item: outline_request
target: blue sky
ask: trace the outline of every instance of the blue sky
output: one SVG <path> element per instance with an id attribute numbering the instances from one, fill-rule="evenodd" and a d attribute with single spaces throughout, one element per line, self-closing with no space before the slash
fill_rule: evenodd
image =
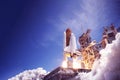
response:
<path id="1" fill-rule="evenodd" d="M 42 67 L 48 71 L 52 70 L 61 64 L 63 56 L 63 33 L 67 27 L 70 27 L 75 34 L 77 38 L 88 28 L 92 29 L 92 34 L 91 32 L 92 39 L 94 39 L 98 41 L 100 41 L 102 32 L 104 26 L 108 26 L 112 23 L 114 23 L 116 27 L 120 26 L 120 1 L 118 0 L 87 0 L 58 0 L 60 1 L 54 0 L 3 0 L 5 1 L 0 1 L 0 78 L 1 80 L 5 80 L 27 69 L 32 69 L 40 67 Z"/>

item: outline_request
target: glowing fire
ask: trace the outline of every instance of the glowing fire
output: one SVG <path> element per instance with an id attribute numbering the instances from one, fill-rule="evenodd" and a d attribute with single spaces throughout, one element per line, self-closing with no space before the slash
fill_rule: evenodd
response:
<path id="1" fill-rule="evenodd" d="M 81 66 L 79 62 L 77 60 L 73 59 L 72 66 L 73 69 L 77 69 L 81 68 Z M 71 66 L 68 66 L 67 61 L 63 61 L 62 63 L 62 67 L 65 68 L 69 68 Z"/>
<path id="2" fill-rule="evenodd" d="M 80 67 L 80 63 L 75 59 L 73 59 L 73 69 L 79 69 Z"/>
<path id="3" fill-rule="evenodd" d="M 63 68 L 67 68 L 67 61 L 63 61 L 62 66 Z"/>

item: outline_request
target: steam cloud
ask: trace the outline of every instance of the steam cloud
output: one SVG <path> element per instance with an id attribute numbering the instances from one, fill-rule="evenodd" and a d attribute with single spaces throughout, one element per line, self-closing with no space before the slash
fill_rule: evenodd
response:
<path id="1" fill-rule="evenodd" d="M 47 71 L 42 68 L 36 68 L 38 69 L 28 70 L 27 70 L 17 75 L 16 76 L 9 79 L 7 80 L 42 80 L 43 78 L 47 73 Z"/>
<path id="2" fill-rule="evenodd" d="M 92 71 L 88 73 L 79 73 L 79 75 L 74 79 L 72 80 L 120 80 L 120 34 L 119 32 L 116 36 L 116 41 L 115 39 L 112 43 L 107 45 L 106 48 L 100 51 L 101 57 L 100 59 L 95 61 L 94 66 Z"/>

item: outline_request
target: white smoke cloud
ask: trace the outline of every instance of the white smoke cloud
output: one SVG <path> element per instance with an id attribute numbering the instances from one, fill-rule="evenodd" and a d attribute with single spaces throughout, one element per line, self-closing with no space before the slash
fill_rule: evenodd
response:
<path id="1" fill-rule="evenodd" d="M 120 34 L 119 32 L 116 36 L 116 40 L 115 40 L 110 44 L 107 45 L 106 48 L 100 51 L 101 57 L 100 59 L 95 61 L 93 70 L 91 72 L 87 73 L 78 73 L 80 74 L 73 79 L 74 80 L 120 80 Z"/>
<path id="2" fill-rule="evenodd" d="M 47 71 L 42 68 L 38 68 L 36 69 L 30 70 L 26 70 L 23 72 L 19 74 L 14 77 L 7 79 L 10 80 L 42 80 L 43 78 L 47 73 Z"/>

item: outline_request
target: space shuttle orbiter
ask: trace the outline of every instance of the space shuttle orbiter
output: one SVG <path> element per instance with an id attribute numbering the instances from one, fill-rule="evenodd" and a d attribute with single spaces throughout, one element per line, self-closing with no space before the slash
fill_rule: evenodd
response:
<path id="1" fill-rule="evenodd" d="M 65 33 L 64 31 L 64 60 L 62 66 L 65 68 L 77 68 L 77 67 L 73 65 L 76 64 L 74 65 L 78 64 L 75 62 L 77 62 L 77 58 L 78 54 L 76 53 L 78 53 L 77 49 L 76 38 L 74 34 L 75 33 L 71 33 L 73 32 L 68 28 L 67 28 Z M 68 60 L 70 59 L 67 58 L 71 58 L 72 60 L 72 62 Z"/>
<path id="2" fill-rule="evenodd" d="M 74 34 L 73 34 L 69 28 L 68 29 L 67 28 L 65 33 L 64 31 L 64 51 L 65 53 L 69 53 L 72 54 L 76 52 L 77 47 L 76 42 L 76 38 Z"/>

